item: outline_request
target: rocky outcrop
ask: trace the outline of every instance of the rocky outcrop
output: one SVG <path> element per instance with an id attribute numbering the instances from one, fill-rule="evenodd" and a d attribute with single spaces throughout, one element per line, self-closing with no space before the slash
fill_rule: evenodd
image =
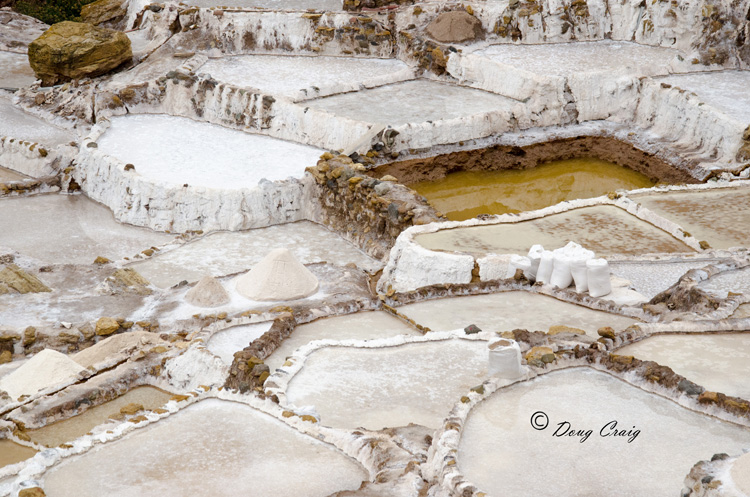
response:
<path id="1" fill-rule="evenodd" d="M 81 10 L 81 18 L 83 22 L 98 26 L 106 27 L 120 30 L 127 14 L 127 9 L 121 0 L 97 0 L 97 1 L 84 5 Z"/>
<path id="2" fill-rule="evenodd" d="M 7 293 L 19 293 L 24 294 L 28 293 L 51 292 L 52 290 L 43 283 L 36 277 L 24 271 L 14 264 L 8 264 L 0 273 L 0 295 Z"/>
<path id="3" fill-rule="evenodd" d="M 459 43 L 484 38 L 484 31 L 481 22 L 474 16 L 465 11 L 454 11 L 440 14 L 427 26 L 426 31 L 432 38 L 440 42 L 447 43 Z"/>
<path id="4" fill-rule="evenodd" d="M 102 283 L 99 289 L 102 293 L 121 294 L 150 295 L 152 291 L 150 284 L 146 279 L 133 269 L 125 268 L 116 271 Z"/>
<path id="5" fill-rule="evenodd" d="M 131 43 L 129 39 L 124 33 L 105 28 L 96 27 L 90 24 L 67 21 L 52 25 L 45 33 L 30 44 L 28 50 L 29 62 L 37 77 L 42 80 L 42 85 L 47 86 L 70 80 L 99 76 L 108 72 L 131 60 L 132 56 Z"/>

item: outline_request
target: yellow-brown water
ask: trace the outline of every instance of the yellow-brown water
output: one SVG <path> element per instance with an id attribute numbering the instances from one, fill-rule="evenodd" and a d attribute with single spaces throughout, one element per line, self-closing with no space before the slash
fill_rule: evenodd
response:
<path id="1" fill-rule="evenodd" d="M 409 186 L 427 198 L 431 205 L 444 214 L 448 219 L 459 221 L 469 219 L 481 214 L 494 214 L 515 213 L 539 209 L 568 200 L 596 197 L 620 189 L 628 190 L 653 186 L 654 182 L 644 175 L 628 168 L 596 158 L 581 158 L 544 163 L 534 168 L 523 170 L 477 171 L 462 171 L 449 174 L 441 180 L 416 183 Z"/>
<path id="2" fill-rule="evenodd" d="M 154 409 L 162 406 L 171 398 L 172 394 L 151 386 L 144 386 L 135 388 L 113 400 L 91 408 L 76 416 L 50 424 L 38 429 L 31 430 L 27 432 L 33 442 L 50 447 L 55 447 L 73 440 L 87 433 L 95 427 L 108 421 L 112 415 L 117 415 L 122 407 L 131 403 L 140 404 L 147 410 Z"/>
<path id="3" fill-rule="evenodd" d="M 4 439 L 0 441 L 0 467 L 21 462 L 35 455 L 36 451 L 33 449 L 18 444 L 10 440 Z"/>

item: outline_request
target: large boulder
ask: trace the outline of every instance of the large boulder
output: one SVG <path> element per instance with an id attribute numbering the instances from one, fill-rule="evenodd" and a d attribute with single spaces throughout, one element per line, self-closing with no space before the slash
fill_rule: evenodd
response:
<path id="1" fill-rule="evenodd" d="M 65 21 L 51 26 L 45 33 L 30 44 L 28 50 L 29 62 L 37 77 L 41 79 L 43 85 L 47 86 L 69 80 L 102 75 L 131 60 L 132 56 L 131 42 L 125 33 L 105 28 L 96 27 L 90 24 Z"/>
<path id="2" fill-rule="evenodd" d="M 477 18 L 465 11 L 453 11 L 443 13 L 438 16 L 427 26 L 426 30 L 430 37 L 439 42 L 446 43 L 459 43 L 485 37 L 481 22 Z"/>
<path id="3" fill-rule="evenodd" d="M 97 1 L 84 5 L 81 10 L 81 20 L 92 25 L 112 28 L 116 29 L 122 27 L 121 25 L 127 14 L 127 10 L 122 0 L 97 0 Z"/>

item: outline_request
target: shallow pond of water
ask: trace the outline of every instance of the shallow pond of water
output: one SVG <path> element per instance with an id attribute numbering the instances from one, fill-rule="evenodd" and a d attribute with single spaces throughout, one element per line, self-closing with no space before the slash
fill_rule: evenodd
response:
<path id="1" fill-rule="evenodd" d="M 536 497 L 593 496 L 633 497 L 638 496 L 670 497 L 679 494 L 685 477 L 696 462 L 708 459 L 715 453 L 738 453 L 750 443 L 750 429 L 724 422 L 684 408 L 667 399 L 641 390 L 604 373 L 578 368 L 552 373 L 499 391 L 477 406 L 467 420 L 459 446 L 458 463 L 466 478 L 482 491 L 495 495 L 532 495 Z M 535 430 L 531 423 L 532 415 L 540 410 L 547 415 L 548 428 Z M 611 422 L 616 422 L 618 429 L 632 432 L 624 436 L 611 436 Z M 574 431 L 582 430 L 581 436 L 554 436 L 570 432 L 566 421 Z M 586 430 L 593 431 L 583 443 Z M 528 467 L 533 460 L 533 471 Z"/>
<path id="2" fill-rule="evenodd" d="M 0 467 L 2 467 L 20 462 L 32 457 L 37 453 L 34 449 L 20 445 L 10 440 L 4 439 L 0 441 Z"/>
<path id="3" fill-rule="evenodd" d="M 548 162 L 533 168 L 520 170 L 478 171 L 462 171 L 451 173 L 439 180 L 420 182 L 409 186 L 427 198 L 429 203 L 451 220 L 461 221 L 483 214 L 502 214 L 536 210 L 568 200 L 591 198 L 621 189 L 628 190 L 651 187 L 655 184 L 646 176 L 629 168 L 596 158 L 581 158 Z"/>

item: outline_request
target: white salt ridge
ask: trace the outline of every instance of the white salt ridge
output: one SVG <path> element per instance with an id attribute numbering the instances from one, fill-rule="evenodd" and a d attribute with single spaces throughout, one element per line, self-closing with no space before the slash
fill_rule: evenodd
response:
<path id="1" fill-rule="evenodd" d="M 303 177 L 306 167 L 315 165 L 324 150 L 260 135 L 251 134 L 207 123 L 200 123 L 186 118 L 163 115 L 130 115 L 111 118 L 111 126 L 97 141 L 99 151 L 135 165 L 135 172 L 154 181 L 175 185 L 187 184 L 191 186 L 233 190 L 256 187 L 259 181 L 264 178 L 271 181 Z"/>
<path id="2" fill-rule="evenodd" d="M 239 326 L 233 327 L 219 332 L 213 335 L 209 340 L 207 346 L 208 350 L 219 357 L 226 364 L 231 366 L 235 353 L 243 349 L 270 329 L 274 322 L 270 321 L 269 322 Z"/>
<path id="3" fill-rule="evenodd" d="M 6 391 L 14 401 L 23 395 L 33 395 L 39 391 L 71 380 L 77 377 L 79 373 L 85 370 L 84 368 L 64 354 L 50 349 L 44 349 L 17 369 L 0 379 L 0 390 Z"/>
<path id="4" fill-rule="evenodd" d="M 670 497 L 679 494 L 685 477 L 697 461 L 709 459 L 715 453 L 737 453 L 750 444 L 750 429 L 729 423 L 686 409 L 667 399 L 643 391 L 608 375 L 586 369 L 575 369 L 550 373 L 533 380 L 502 389 L 480 404 L 468 416 L 459 445 L 458 465 L 465 478 L 480 490 L 492 495 L 533 495 L 537 497 L 557 497 L 561 495 L 629 497 L 636 496 Z M 558 425 L 567 420 L 574 430 L 593 430 L 591 435 L 583 444 L 580 437 L 552 437 Z M 600 430 L 613 420 L 620 430 L 641 430 L 636 438 L 628 444 L 629 437 L 601 437 Z M 529 424 L 532 414 L 540 410 L 548 416 L 550 426 L 538 432 Z M 529 471 L 529 461 L 534 461 L 535 471 Z"/>
<path id="5" fill-rule="evenodd" d="M 746 89 L 750 86 L 750 71 L 720 71 L 715 72 L 675 75 L 659 79 L 659 81 L 696 93 L 701 100 L 731 117 L 745 124 L 750 121 L 750 97 Z"/>
<path id="6" fill-rule="evenodd" d="M 405 63 L 397 59 L 380 59 L 320 56 L 319 57 L 260 55 L 241 55 L 210 60 L 197 71 L 210 74 L 214 79 L 240 87 L 251 87 L 267 94 L 294 97 L 299 96 L 316 97 L 320 91 L 330 87 L 340 86 L 345 82 L 352 82 L 350 89 L 356 89 L 360 83 L 367 84 L 368 80 L 378 79 L 403 73 L 404 78 L 412 76 L 411 71 Z"/>

